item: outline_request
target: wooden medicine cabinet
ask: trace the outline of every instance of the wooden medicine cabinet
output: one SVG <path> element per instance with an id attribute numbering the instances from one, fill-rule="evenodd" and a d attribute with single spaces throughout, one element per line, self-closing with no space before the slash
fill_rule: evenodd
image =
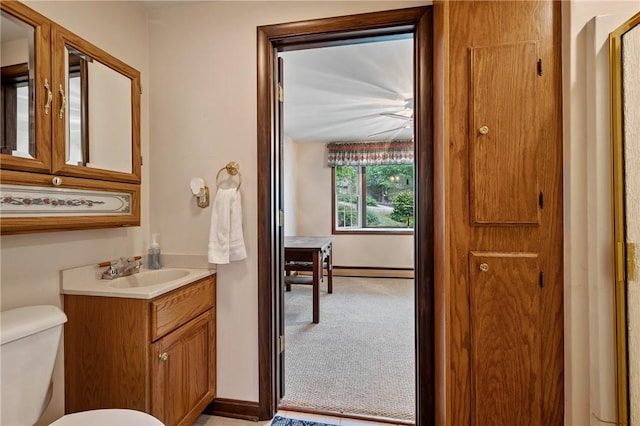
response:
<path id="1" fill-rule="evenodd" d="M 17 1 L 0 2 L 2 37 L 2 74 L 0 164 L 0 226 L 2 234 L 139 225 L 141 168 L 140 141 L 140 73 L 120 60 Z"/>

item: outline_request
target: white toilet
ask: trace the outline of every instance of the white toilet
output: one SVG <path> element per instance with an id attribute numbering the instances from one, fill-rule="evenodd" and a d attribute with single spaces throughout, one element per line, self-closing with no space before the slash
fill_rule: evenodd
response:
<path id="1" fill-rule="evenodd" d="M 6 426 L 17 426 L 32 425 L 38 420 L 49 403 L 51 396 L 51 378 L 60 340 L 62 328 L 67 319 L 63 311 L 54 306 L 41 305 L 18 308 L 1 312 L 0 317 L 1 401 L 0 424 Z M 163 426 L 162 422 L 150 415 L 139 411 L 124 409 L 102 409 L 68 414 L 51 424 L 57 426 L 88 426 L 92 425 L 113 426 Z"/>

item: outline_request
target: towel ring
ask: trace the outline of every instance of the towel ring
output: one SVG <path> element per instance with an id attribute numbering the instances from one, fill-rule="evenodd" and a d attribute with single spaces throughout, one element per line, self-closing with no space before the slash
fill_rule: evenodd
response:
<path id="1" fill-rule="evenodd" d="M 226 170 L 227 174 L 231 176 L 238 175 L 238 184 L 235 190 L 239 190 L 240 186 L 241 186 L 242 180 L 241 174 L 239 170 L 239 166 L 237 162 L 232 161 L 218 171 L 216 177 L 216 187 L 220 188 L 219 187 L 219 179 L 222 172 Z"/>

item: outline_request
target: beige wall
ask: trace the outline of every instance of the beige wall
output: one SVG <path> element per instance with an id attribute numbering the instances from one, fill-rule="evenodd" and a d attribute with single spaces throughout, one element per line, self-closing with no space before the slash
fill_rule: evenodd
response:
<path id="1" fill-rule="evenodd" d="M 20 40 L 15 40 L 8 42 L 2 43 L 0 47 L 0 63 L 3 67 L 6 66 L 23 63 L 27 63 L 29 60 L 28 51 L 29 53 L 28 40 L 26 39 L 22 39 Z"/>
<path id="2" fill-rule="evenodd" d="M 93 230 L 6 236 L 1 236 L 1 306 L 2 310 L 27 305 L 42 304 L 62 305 L 59 293 L 61 269 L 94 263 L 132 254 L 141 254 L 147 245 L 149 224 L 149 166 L 144 166 L 142 180 L 142 227 L 123 229 Z M 141 71 L 143 86 L 148 85 L 148 37 L 145 12 L 139 5 L 123 2 L 30 2 L 26 4 Z M 54 393 L 51 405 L 40 421 L 46 425 L 64 413 L 64 391 L 62 357 L 59 357 L 54 374 Z M 148 159 L 149 149 L 148 125 L 149 121 L 148 96 L 143 94 L 142 103 L 141 131 L 143 154 Z"/>
<path id="3" fill-rule="evenodd" d="M 562 3 L 563 25 L 563 98 L 564 142 L 565 333 L 565 425 L 598 425 L 615 421 L 615 404 L 614 395 L 612 298 L 610 193 L 608 117 L 608 79 L 606 38 L 608 31 L 640 9 L 640 0 L 627 1 L 575 1 Z M 604 17 L 600 15 L 621 15 L 617 17 Z"/>
<path id="4" fill-rule="evenodd" d="M 332 195 L 331 178 L 332 169 L 326 165 L 326 145 L 321 143 L 295 144 L 296 168 L 297 172 L 295 176 L 296 184 L 293 202 L 296 215 L 296 235 L 309 235 L 313 236 L 332 235 L 332 208 L 331 199 Z M 414 240 L 412 235 L 346 235 L 334 235 L 333 262 L 335 266 L 413 268 L 413 246 Z"/>

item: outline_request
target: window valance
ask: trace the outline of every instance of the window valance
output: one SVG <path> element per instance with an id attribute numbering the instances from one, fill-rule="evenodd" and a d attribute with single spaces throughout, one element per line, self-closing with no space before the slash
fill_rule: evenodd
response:
<path id="1" fill-rule="evenodd" d="M 363 166 L 372 165 L 403 164 L 413 164 L 414 158 L 414 141 L 405 141 L 362 142 L 336 142 L 327 144 L 328 156 L 328 166 L 351 165 Z"/>

